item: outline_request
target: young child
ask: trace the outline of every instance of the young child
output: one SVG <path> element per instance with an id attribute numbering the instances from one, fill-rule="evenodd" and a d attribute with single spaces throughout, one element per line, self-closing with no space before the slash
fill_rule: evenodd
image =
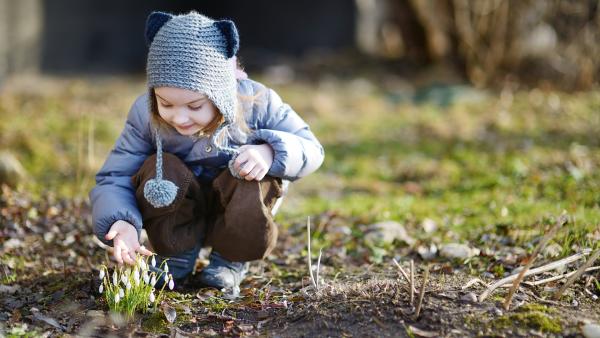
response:
<path id="1" fill-rule="evenodd" d="M 96 178 L 96 185 L 90 193 L 95 234 L 105 243 L 114 247 L 114 257 L 118 263 L 133 263 L 136 253 L 147 255 L 153 254 L 138 243 L 141 229 L 145 228 L 152 247 L 161 258 L 168 259 L 169 271 L 177 281 L 192 273 L 200 247 L 211 245 L 210 264 L 201 271 L 200 279 L 203 284 L 219 288 L 233 288 L 239 286 L 248 269 L 248 261 L 265 258 L 275 246 L 278 232 L 273 216 L 289 182 L 312 173 L 323 163 L 324 150 L 306 123 L 272 90 L 248 78 L 237 67 L 235 56 L 240 45 L 237 30 L 232 20 L 217 21 L 194 12 L 179 16 L 154 11 L 147 19 L 145 34 L 149 49 L 147 63 L 148 92 L 137 99 L 129 112 L 125 127 Z"/>

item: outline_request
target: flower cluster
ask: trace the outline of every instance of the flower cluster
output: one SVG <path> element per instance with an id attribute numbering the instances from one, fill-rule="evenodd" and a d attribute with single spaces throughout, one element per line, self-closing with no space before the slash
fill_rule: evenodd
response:
<path id="1" fill-rule="evenodd" d="M 100 294 L 103 294 L 110 310 L 124 314 L 131 319 L 135 312 L 139 310 L 145 312 L 151 305 L 155 308 L 162 298 L 163 292 L 166 286 L 172 291 L 175 285 L 173 277 L 169 272 L 169 268 L 166 260 L 162 262 L 156 271 L 162 271 L 158 274 L 151 269 L 146 256 L 138 255 L 134 266 L 124 268 L 120 267 L 114 269 L 111 276 L 106 266 L 101 266 L 99 276 L 101 283 L 98 290 Z M 160 278 L 164 278 L 164 282 L 157 295 L 155 287 Z M 150 260 L 151 267 L 156 267 L 156 259 L 153 255 Z"/>

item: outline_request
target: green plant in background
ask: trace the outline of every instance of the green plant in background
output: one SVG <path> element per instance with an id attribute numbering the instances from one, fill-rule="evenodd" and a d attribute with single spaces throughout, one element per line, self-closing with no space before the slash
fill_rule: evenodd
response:
<path id="1" fill-rule="evenodd" d="M 134 266 L 125 268 L 121 267 L 115 268 L 110 276 L 107 266 L 101 266 L 99 276 L 101 283 L 99 287 L 99 293 L 104 295 L 104 298 L 110 310 L 119 313 L 124 314 L 126 318 L 131 319 L 137 311 L 146 312 L 152 305 L 155 311 L 163 298 L 163 292 L 166 286 L 172 290 L 174 286 L 173 276 L 168 273 L 168 265 L 166 260 L 160 264 L 159 270 L 164 271 L 159 274 L 150 270 L 148 263 L 148 257 L 138 255 Z M 160 290 L 156 295 L 155 285 L 163 277 L 165 281 Z M 152 256 L 150 263 L 154 268 L 156 265 L 156 258 Z"/>

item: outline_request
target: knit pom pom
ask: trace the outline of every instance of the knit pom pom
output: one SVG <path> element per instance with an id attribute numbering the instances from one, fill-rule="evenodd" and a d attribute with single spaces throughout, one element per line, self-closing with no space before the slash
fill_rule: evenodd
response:
<path id="1" fill-rule="evenodd" d="M 224 36 L 227 43 L 227 52 L 226 57 L 229 58 L 233 57 L 238 52 L 239 46 L 239 35 L 235 25 L 232 21 L 228 20 L 221 20 L 214 23 L 218 28 Z"/>
<path id="2" fill-rule="evenodd" d="M 232 158 L 228 163 L 228 167 L 232 176 L 238 179 L 242 179 L 242 177 L 238 174 L 240 173 L 235 170 L 234 165 L 235 159 L 236 159 L 238 154 L 235 154 Z"/>
<path id="3" fill-rule="evenodd" d="M 178 188 L 173 182 L 166 180 L 152 179 L 147 181 L 144 187 L 144 196 L 148 202 L 156 208 L 168 206 L 174 201 L 177 195 Z"/>

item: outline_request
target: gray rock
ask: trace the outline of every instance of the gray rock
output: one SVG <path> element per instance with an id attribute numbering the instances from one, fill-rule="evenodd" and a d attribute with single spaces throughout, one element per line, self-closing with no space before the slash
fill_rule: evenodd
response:
<path id="1" fill-rule="evenodd" d="M 584 337 L 589 338 L 600 338 L 600 324 L 594 323 L 590 323 L 582 326 L 582 333 Z"/>
<path id="2" fill-rule="evenodd" d="M 452 243 L 443 245 L 440 251 L 440 256 L 450 259 L 466 259 L 474 256 L 479 255 L 480 251 L 479 249 L 472 248 L 467 245 L 456 243 Z"/>
<path id="3" fill-rule="evenodd" d="M 408 235 L 406 230 L 403 225 L 397 222 L 391 221 L 385 221 L 383 222 L 375 223 L 368 226 L 368 231 L 364 238 L 366 243 L 372 245 L 376 245 L 381 243 L 386 244 L 392 243 L 395 239 L 399 241 L 404 242 L 409 245 L 413 245 L 415 243 L 415 239 Z"/>
<path id="4" fill-rule="evenodd" d="M 435 221 L 428 218 L 425 218 L 421 224 L 421 225 L 423 229 L 426 233 L 431 233 L 437 230 L 437 224 Z"/>
<path id="5" fill-rule="evenodd" d="M 477 297 L 473 292 L 470 292 L 466 294 L 462 296 L 461 296 L 460 300 L 465 302 L 469 302 L 473 303 L 477 302 L 478 298 Z"/>
<path id="6" fill-rule="evenodd" d="M 438 251 L 437 246 L 433 243 L 431 243 L 429 247 L 422 245 L 417 248 L 417 252 L 421 257 L 422 259 L 426 260 L 430 260 L 436 257 Z"/>

